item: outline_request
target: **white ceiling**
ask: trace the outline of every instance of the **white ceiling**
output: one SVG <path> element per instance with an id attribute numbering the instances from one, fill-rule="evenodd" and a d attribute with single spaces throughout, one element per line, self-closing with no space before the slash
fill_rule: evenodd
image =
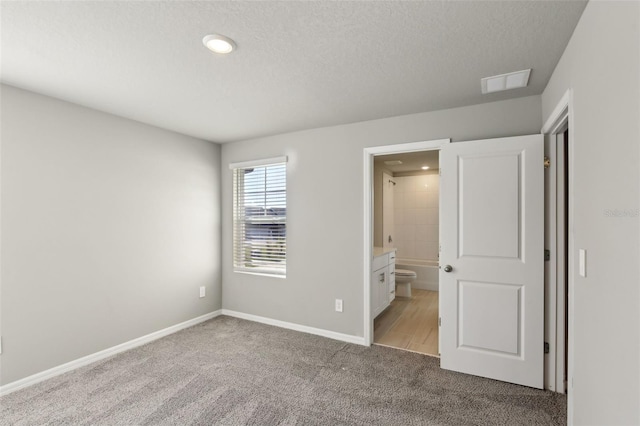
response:
<path id="1" fill-rule="evenodd" d="M 406 153 L 383 155 L 375 157 L 375 163 L 376 167 L 381 167 L 395 173 L 406 172 L 422 171 L 421 167 L 427 166 L 431 172 L 439 168 L 439 150 L 428 150 L 426 151 L 412 152 Z M 389 165 L 383 163 L 386 161 L 394 161 L 396 160 L 402 161 L 402 164 L 398 165 Z"/>
<path id="2" fill-rule="evenodd" d="M 372 2 L 324 1 L 298 2 L 77 1 L 1 2 L 1 78 L 2 82 L 218 143 L 292 131 L 487 102 L 541 93 L 558 61 L 585 6 L 585 1 L 435 1 L 413 2 L 387 1 Z M 532 67 L 530 87 L 489 95 L 480 94 L 480 78 Z M 203 36 L 218 32 L 234 39 L 239 49 L 228 57 L 214 56 L 201 43 Z"/>

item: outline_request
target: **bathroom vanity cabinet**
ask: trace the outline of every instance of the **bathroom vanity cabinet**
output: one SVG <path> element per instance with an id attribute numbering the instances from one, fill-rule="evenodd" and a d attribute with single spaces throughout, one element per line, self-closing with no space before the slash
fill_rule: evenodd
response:
<path id="1" fill-rule="evenodd" d="M 371 308 L 372 318 L 376 317 L 389 306 L 395 297 L 395 265 L 396 253 L 395 249 L 385 249 L 376 247 L 374 250 L 374 256 L 372 264 L 371 285 Z"/>

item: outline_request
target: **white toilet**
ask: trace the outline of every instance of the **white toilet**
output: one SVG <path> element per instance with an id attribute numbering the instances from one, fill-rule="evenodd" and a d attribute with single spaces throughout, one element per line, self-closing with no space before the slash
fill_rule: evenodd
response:
<path id="1" fill-rule="evenodd" d="M 395 269 L 396 296 L 401 297 L 411 297 L 411 283 L 418 277 L 415 271 L 408 270 L 404 269 Z"/>

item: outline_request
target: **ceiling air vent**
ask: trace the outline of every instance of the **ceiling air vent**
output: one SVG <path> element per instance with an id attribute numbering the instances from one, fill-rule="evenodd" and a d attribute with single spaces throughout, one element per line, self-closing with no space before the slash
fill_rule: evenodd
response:
<path id="1" fill-rule="evenodd" d="M 482 93 L 485 94 L 517 88 L 527 87 L 531 70 L 530 68 L 526 70 L 518 71 L 510 73 L 484 78 L 481 79 L 481 85 Z"/>

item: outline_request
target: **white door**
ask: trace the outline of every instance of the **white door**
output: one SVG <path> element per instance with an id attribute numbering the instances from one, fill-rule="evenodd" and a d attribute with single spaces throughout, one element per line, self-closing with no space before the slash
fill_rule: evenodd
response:
<path id="1" fill-rule="evenodd" d="M 456 143 L 445 146 L 440 152 L 440 230 L 441 242 L 440 265 L 440 348 L 442 368 L 537 388 L 543 388 L 544 328 L 544 224 L 543 135 L 526 136 Z"/>

